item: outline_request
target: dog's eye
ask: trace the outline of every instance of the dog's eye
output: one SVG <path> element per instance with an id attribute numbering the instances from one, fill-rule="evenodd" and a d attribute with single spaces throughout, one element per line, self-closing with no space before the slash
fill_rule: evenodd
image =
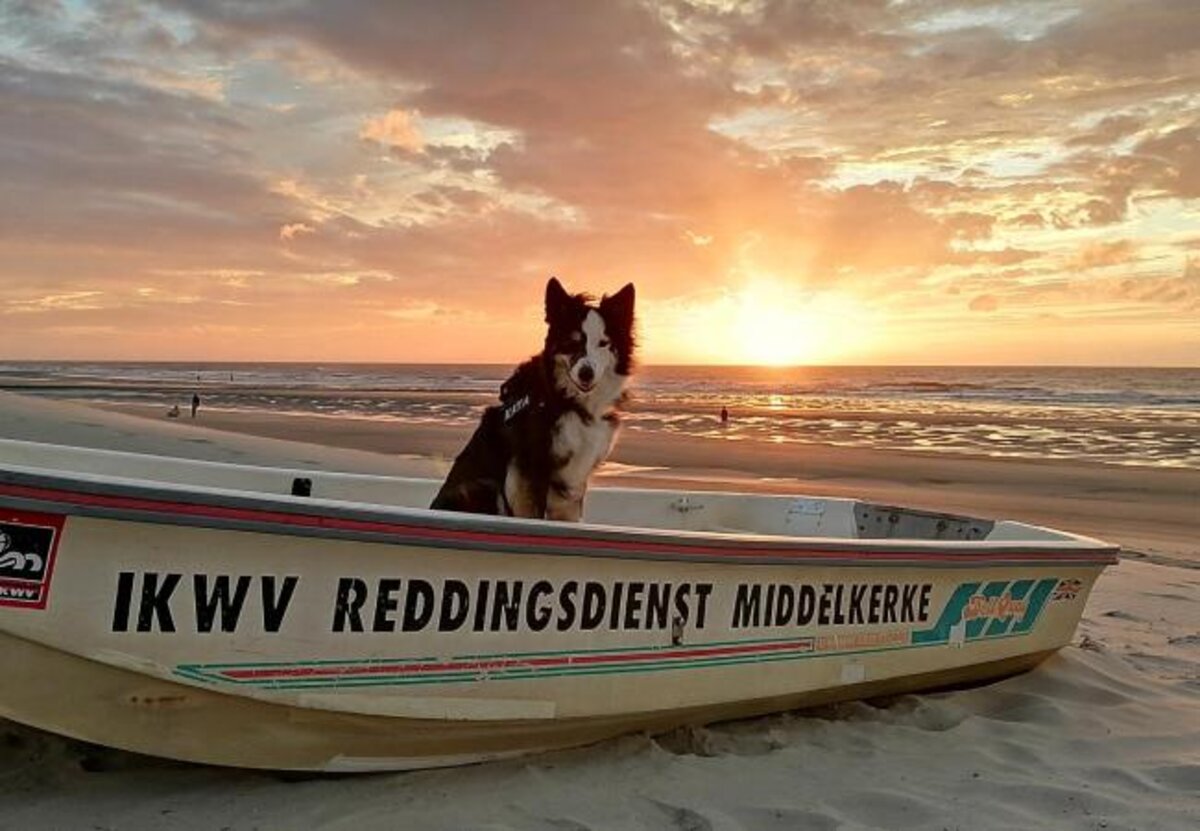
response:
<path id="1" fill-rule="evenodd" d="M 606 348 L 610 345 L 610 341 L 607 339 L 601 339 L 598 343 L 598 348 Z"/>

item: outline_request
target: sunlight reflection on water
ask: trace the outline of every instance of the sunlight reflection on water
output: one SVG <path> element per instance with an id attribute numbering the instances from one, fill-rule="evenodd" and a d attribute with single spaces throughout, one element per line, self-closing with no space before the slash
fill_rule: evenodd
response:
<path id="1" fill-rule="evenodd" d="M 649 433 L 661 432 L 723 441 L 826 445 L 998 457 L 1069 459 L 1110 464 L 1200 469 L 1200 371 L 995 368 L 807 368 L 793 372 L 744 368 L 650 367 L 635 377 L 632 400 L 624 420 L 628 430 Z M 413 424 L 472 426 L 483 408 L 496 402 L 496 391 L 509 369 L 502 367 L 340 366 L 333 371 L 319 365 L 224 365 L 100 364 L 0 363 L 0 386 L 55 397 L 163 406 L 188 400 L 193 389 L 200 388 L 206 409 L 264 411 Z M 720 424 L 721 407 L 729 409 L 730 423 Z"/>

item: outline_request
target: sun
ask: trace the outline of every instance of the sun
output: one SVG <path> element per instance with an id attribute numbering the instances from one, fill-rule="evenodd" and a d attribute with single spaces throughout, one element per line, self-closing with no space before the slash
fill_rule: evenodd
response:
<path id="1" fill-rule="evenodd" d="M 843 325 L 844 309 L 829 297 L 800 291 L 774 281 L 759 281 L 745 287 L 734 298 L 736 312 L 729 324 L 729 347 L 747 364 L 770 366 L 789 366 L 825 362 L 837 357 L 846 333 L 838 328 Z"/>
<path id="2" fill-rule="evenodd" d="M 642 326 L 655 359 L 664 362 L 780 367 L 859 362 L 881 346 L 885 328 L 882 315 L 849 293 L 835 288 L 810 288 L 789 280 L 763 275 L 744 281 L 741 285 L 645 308 Z"/>

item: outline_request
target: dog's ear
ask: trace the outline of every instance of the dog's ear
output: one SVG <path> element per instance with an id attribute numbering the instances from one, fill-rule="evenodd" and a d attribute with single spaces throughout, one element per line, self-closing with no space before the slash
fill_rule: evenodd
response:
<path id="1" fill-rule="evenodd" d="M 626 328 L 631 327 L 633 322 L 635 295 L 635 289 L 633 284 L 629 283 L 614 295 L 610 297 L 606 295 L 601 301 L 600 308 L 602 315 L 607 319 Z"/>
<path id="2" fill-rule="evenodd" d="M 571 299 L 556 277 L 551 277 L 547 283 L 545 295 L 545 319 L 548 324 L 556 317 L 557 313 L 568 305 Z"/>

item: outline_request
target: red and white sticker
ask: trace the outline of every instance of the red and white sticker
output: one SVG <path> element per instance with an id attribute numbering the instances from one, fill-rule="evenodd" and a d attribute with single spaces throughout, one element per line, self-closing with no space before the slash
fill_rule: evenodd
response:
<path id="1" fill-rule="evenodd" d="M 43 609 L 47 603 L 55 556 L 65 521 L 65 516 L 0 508 L 0 606 Z"/>

